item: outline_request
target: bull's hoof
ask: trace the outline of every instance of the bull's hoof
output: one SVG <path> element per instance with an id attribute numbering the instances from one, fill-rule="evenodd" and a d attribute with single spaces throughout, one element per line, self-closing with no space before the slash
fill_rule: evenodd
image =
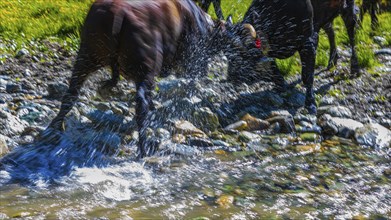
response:
<path id="1" fill-rule="evenodd" d="M 352 66 L 351 71 L 350 78 L 352 79 L 360 77 L 362 74 L 362 72 L 359 68 L 353 67 Z"/>
<path id="2" fill-rule="evenodd" d="M 307 106 L 306 107 L 306 108 L 309 114 L 314 115 L 318 114 L 317 113 L 317 108 L 315 104 L 311 104 Z"/>
<path id="3" fill-rule="evenodd" d="M 112 79 L 110 80 L 104 81 L 103 85 L 97 90 L 99 91 L 97 91 L 100 96 L 104 98 L 108 96 L 110 94 L 112 94 L 114 86 L 115 88 L 117 84 L 117 81 Z"/>
<path id="4" fill-rule="evenodd" d="M 53 120 L 49 125 L 47 128 L 47 130 L 52 130 L 61 132 L 65 131 L 65 125 L 64 121 L 61 121 Z"/>
<path id="5" fill-rule="evenodd" d="M 137 160 L 139 160 L 145 157 L 153 156 L 157 151 L 159 148 L 160 142 L 156 139 L 151 140 L 147 141 L 146 146 L 141 146 L 139 143 L 139 146 L 138 146 L 140 150 L 139 154 L 137 156 Z"/>
<path id="6" fill-rule="evenodd" d="M 48 128 L 41 132 L 37 138 L 37 140 L 43 143 L 48 144 L 57 145 L 61 142 L 62 134 L 63 132 L 57 129 L 56 129 L 49 127 Z"/>

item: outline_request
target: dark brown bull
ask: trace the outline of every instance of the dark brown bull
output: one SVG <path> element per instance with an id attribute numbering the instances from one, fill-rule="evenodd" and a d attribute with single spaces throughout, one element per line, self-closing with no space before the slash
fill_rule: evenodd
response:
<path id="1" fill-rule="evenodd" d="M 107 88 L 115 86 L 121 74 L 124 78 L 135 82 L 137 90 L 136 101 L 136 120 L 139 131 L 139 157 L 143 157 L 152 153 L 151 146 L 146 143 L 146 115 L 153 107 L 151 92 L 155 85 L 155 76 L 174 65 L 183 65 L 187 71 L 205 72 L 207 65 L 208 56 L 210 49 L 206 50 L 206 45 L 216 45 L 211 41 L 217 36 L 222 35 L 218 31 L 212 32 L 214 25 L 209 16 L 190 0 L 149 0 L 137 1 L 115 0 L 97 0 L 92 6 L 86 18 L 81 35 L 81 43 L 77 58 L 74 66 L 69 88 L 63 98 L 60 111 L 48 127 L 61 131 L 64 118 L 78 99 L 79 92 L 84 82 L 90 74 L 102 67 L 110 66 L 112 71 L 112 79 L 106 83 Z M 222 23 L 216 30 L 224 30 Z M 185 65 L 189 63 L 192 64 L 196 63 L 199 65 Z M 193 62 L 184 62 L 189 59 Z"/>
<path id="2" fill-rule="evenodd" d="M 267 56 L 274 58 L 284 59 L 290 57 L 298 50 L 302 63 L 302 80 L 306 89 L 306 98 L 305 105 L 310 113 L 315 113 L 316 109 L 315 98 L 313 88 L 315 61 L 316 52 L 318 41 L 318 34 L 321 29 L 334 20 L 335 17 L 341 14 L 347 28 L 352 51 L 351 64 L 351 72 L 354 76 L 359 73 L 358 63 L 354 45 L 354 40 L 356 20 L 354 12 L 354 0 L 275 0 L 271 1 L 267 0 L 253 0 L 253 1 L 244 17 L 243 22 L 253 24 L 258 33 L 263 33 L 263 38 L 267 43 L 269 47 L 267 52 Z M 273 78 L 281 87 L 284 82 L 274 61 L 272 61 L 271 66 L 274 73 Z M 231 80 L 237 80 L 238 76 L 242 80 L 247 76 L 240 76 L 234 68 L 229 72 Z M 332 56 L 330 60 L 335 59 Z"/>

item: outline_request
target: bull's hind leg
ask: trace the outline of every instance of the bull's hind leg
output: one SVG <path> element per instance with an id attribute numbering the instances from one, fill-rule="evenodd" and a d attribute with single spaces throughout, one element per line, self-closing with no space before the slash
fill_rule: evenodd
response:
<path id="1" fill-rule="evenodd" d="M 161 34 L 156 31 L 154 37 L 155 41 L 155 47 L 151 47 L 147 52 L 147 56 L 144 61 L 141 68 L 141 75 L 139 75 L 143 77 L 136 80 L 137 93 L 136 98 L 136 121 L 138 126 L 139 134 L 139 141 L 138 145 L 139 153 L 138 157 L 140 158 L 154 154 L 158 145 L 155 142 L 147 141 L 147 136 L 146 132 L 148 127 L 147 116 L 149 111 L 154 109 L 152 98 L 152 92 L 155 86 L 155 76 L 159 75 L 162 68 L 163 56 L 163 49 Z"/>
<path id="2" fill-rule="evenodd" d="M 328 37 L 330 46 L 329 59 L 327 68 L 328 70 L 332 68 L 334 66 L 336 66 L 338 59 L 339 58 L 337 53 L 336 46 L 334 28 L 333 30 L 332 22 L 328 22 L 323 28 Z"/>
<path id="3" fill-rule="evenodd" d="M 53 119 L 48 128 L 52 128 L 56 130 L 63 130 L 63 122 L 66 115 L 72 108 L 77 100 L 82 86 L 88 75 L 98 69 L 100 67 L 90 59 L 88 55 L 80 54 L 80 52 L 75 63 L 70 83 L 69 88 L 65 95 L 63 96 L 60 110 L 56 117 Z"/>
<path id="4" fill-rule="evenodd" d="M 314 76 L 315 61 L 316 55 L 316 47 L 318 39 L 318 33 L 314 32 L 313 36 L 311 38 L 307 39 L 302 50 L 299 51 L 302 63 L 302 80 L 304 85 L 306 89 L 306 93 L 305 106 L 310 114 L 316 114 L 316 108 L 315 97 L 313 88 Z"/>
<path id="5" fill-rule="evenodd" d="M 113 58 L 110 65 L 112 72 L 112 78 L 104 82 L 102 89 L 106 90 L 110 90 L 116 86 L 119 80 L 120 76 L 119 64 L 117 60 Z"/>
<path id="6" fill-rule="evenodd" d="M 356 14 L 355 16 L 354 9 L 354 0 L 349 0 L 347 4 L 349 5 L 343 10 L 342 17 L 344 22 L 347 29 L 348 34 L 352 53 L 351 56 L 351 72 L 352 76 L 355 76 L 359 74 L 359 68 L 357 56 L 355 48 L 355 32 L 357 21 Z"/>

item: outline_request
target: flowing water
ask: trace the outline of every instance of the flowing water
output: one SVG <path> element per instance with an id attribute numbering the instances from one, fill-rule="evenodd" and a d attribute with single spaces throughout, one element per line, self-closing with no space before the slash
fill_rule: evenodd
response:
<path id="1" fill-rule="evenodd" d="M 136 161 L 133 156 L 109 156 L 93 150 L 96 142 L 84 142 L 85 148 L 78 148 L 64 137 L 58 146 L 32 146 L 19 149 L 19 155 L 13 157 L 14 163 L 10 163 L 0 173 L 0 218 L 47 219 L 210 219 L 313 219 L 333 218 L 340 219 L 358 217 L 384 219 L 391 216 L 391 187 L 390 152 L 383 151 L 357 146 L 344 139 L 326 141 L 321 144 L 299 145 L 291 145 L 286 137 L 264 136 L 262 141 L 249 144 L 247 149 L 242 151 L 240 147 L 198 149 L 197 153 L 190 153 L 186 155 L 172 154 L 148 158 L 143 161 Z M 127 146 L 133 150 L 136 146 Z M 60 173 L 54 172 L 61 169 Z"/>

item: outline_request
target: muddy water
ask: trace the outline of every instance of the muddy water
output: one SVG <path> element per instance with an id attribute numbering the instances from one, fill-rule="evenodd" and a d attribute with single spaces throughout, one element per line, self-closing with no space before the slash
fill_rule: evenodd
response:
<path id="1" fill-rule="evenodd" d="M 198 154 L 190 156 L 171 155 L 149 158 L 141 162 L 135 162 L 135 157 L 113 157 L 109 162 L 82 164 L 76 162 L 66 175 L 54 177 L 50 182 L 45 178 L 29 177 L 24 170 L 3 170 L 0 174 L 0 218 L 47 219 L 188 219 L 284 219 L 288 218 L 299 219 L 310 219 L 325 218 L 348 219 L 355 217 L 383 219 L 391 217 L 391 171 L 390 152 L 356 146 L 348 141 L 338 139 L 317 144 L 303 145 L 275 144 L 265 145 L 249 144 L 248 150 L 232 149 L 207 149 Z M 15 180 L 13 172 L 19 172 L 30 181 Z M 53 154 L 45 158 L 65 164 Z M 264 136 L 264 140 L 276 138 Z M 81 150 L 72 154 L 86 152 Z M 94 159 L 101 161 L 101 156 Z"/>

